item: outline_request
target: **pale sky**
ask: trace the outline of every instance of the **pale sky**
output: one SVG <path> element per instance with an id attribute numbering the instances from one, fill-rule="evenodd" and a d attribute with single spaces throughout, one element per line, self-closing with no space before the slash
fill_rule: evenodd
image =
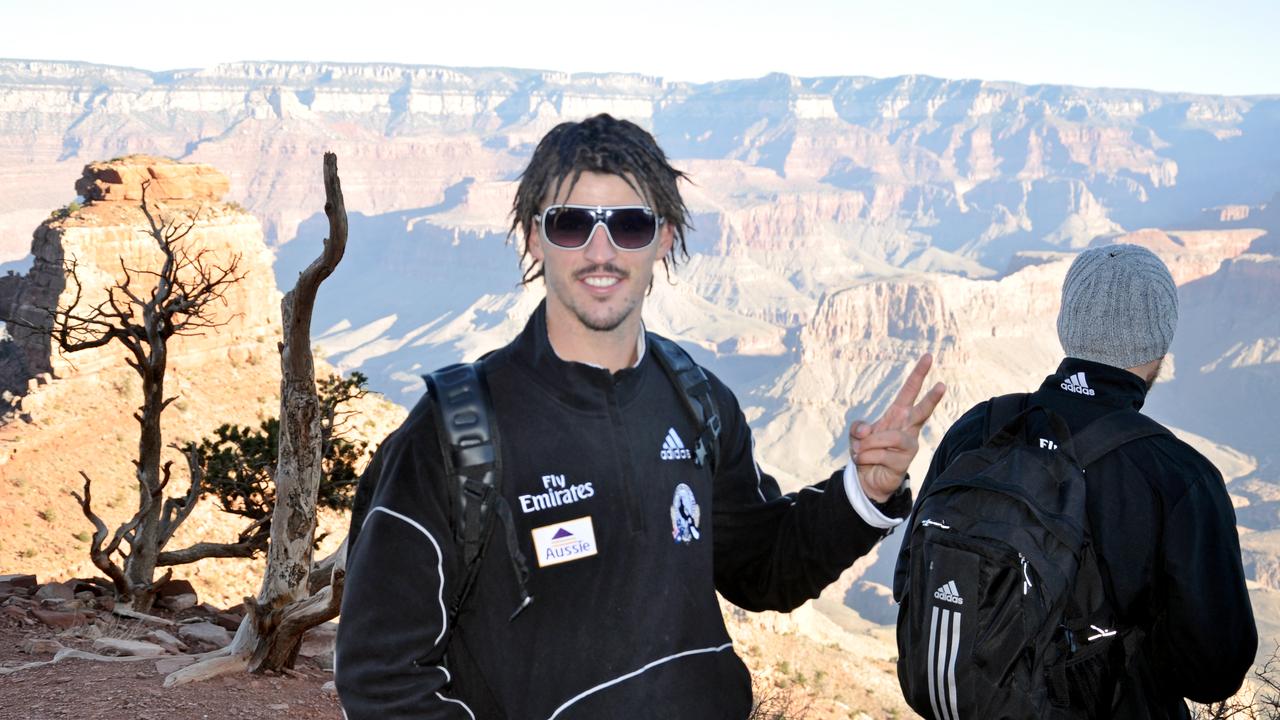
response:
<path id="1" fill-rule="evenodd" d="M 1077 0 L 1072 2 L 916 0 L 775 0 L 651 0 L 647 2 L 472 0 L 405 3 L 365 0 L 169 2 L 0 0 L 0 58 L 75 60 L 156 70 L 202 67 L 241 60 L 296 60 L 531 68 L 583 72 L 637 72 L 673 80 L 702 81 L 757 77 L 774 71 L 804 76 L 927 74 L 942 77 L 1222 94 L 1280 94 L 1280 3 L 1275 0 Z"/>

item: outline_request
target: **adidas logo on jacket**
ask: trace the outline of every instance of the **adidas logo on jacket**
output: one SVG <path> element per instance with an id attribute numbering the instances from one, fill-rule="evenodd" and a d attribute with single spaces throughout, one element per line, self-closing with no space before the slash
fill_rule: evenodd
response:
<path id="1" fill-rule="evenodd" d="M 1060 387 L 1065 390 L 1079 394 L 1089 396 L 1093 396 L 1097 393 L 1089 387 L 1084 372 L 1077 372 L 1069 377 L 1061 383 Z"/>
<path id="2" fill-rule="evenodd" d="M 667 434 L 660 452 L 660 458 L 663 460 L 674 460 L 691 459 L 691 454 L 679 437 L 674 428 L 670 428 Z"/>

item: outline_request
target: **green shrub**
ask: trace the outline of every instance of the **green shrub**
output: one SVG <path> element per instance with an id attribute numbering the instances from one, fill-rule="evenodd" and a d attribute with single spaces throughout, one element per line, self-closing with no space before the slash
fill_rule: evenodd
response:
<path id="1" fill-rule="evenodd" d="M 73 200 L 65 206 L 51 212 L 49 216 L 49 220 L 58 220 L 66 218 L 76 213 L 83 207 L 81 203 Z"/>
<path id="2" fill-rule="evenodd" d="M 266 518 L 271 514 L 275 499 L 274 475 L 278 452 L 279 422 L 278 418 L 267 418 L 257 429 L 226 424 L 216 429 L 213 436 L 189 447 L 195 452 L 203 480 L 204 493 L 215 497 L 224 511 L 255 520 Z M 350 508 L 359 474 L 356 469 L 363 459 L 367 443 L 348 439 L 345 403 L 366 394 L 367 377 L 355 372 L 347 379 L 335 376 L 317 382 L 321 416 L 322 454 L 322 477 L 316 507 L 341 510 Z"/>

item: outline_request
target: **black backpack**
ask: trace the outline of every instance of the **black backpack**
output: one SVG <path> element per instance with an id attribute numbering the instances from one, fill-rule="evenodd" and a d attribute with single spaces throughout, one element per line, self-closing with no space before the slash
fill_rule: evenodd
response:
<path id="1" fill-rule="evenodd" d="M 897 626 L 899 681 L 908 704 L 924 717 L 939 720 L 1109 717 L 1117 677 L 1142 637 L 1138 628 L 1118 628 L 1087 528 L 1085 467 L 1130 441 L 1169 433 L 1164 427 L 1133 410 L 1116 411 L 1089 424 L 1073 438 L 1063 418 L 1042 407 L 1026 408 L 1026 394 L 994 398 L 988 405 L 983 446 L 955 457 L 918 500 L 900 563 L 905 568 Z M 1045 413 L 1054 439 L 1026 440 L 1029 422 L 1037 412 Z"/>
<path id="2" fill-rule="evenodd" d="M 502 469 L 498 435 L 491 401 L 484 376 L 482 360 L 448 366 L 423 376 L 431 396 L 437 434 L 450 491 L 453 538 L 466 574 L 450 607 L 448 627 L 455 627 L 454 621 L 471 592 L 493 529 L 495 516 L 501 523 L 521 598 L 511 617 L 512 621 L 533 601 L 527 590 L 528 566 L 516 538 L 511 511 L 501 492 Z M 694 446 L 694 463 L 715 474 L 721 423 L 706 374 L 675 342 L 647 333 L 647 348 L 676 388 L 684 406 L 699 429 Z M 377 453 L 358 482 L 348 539 L 348 554 L 354 546 L 373 497 L 382 467 Z"/>

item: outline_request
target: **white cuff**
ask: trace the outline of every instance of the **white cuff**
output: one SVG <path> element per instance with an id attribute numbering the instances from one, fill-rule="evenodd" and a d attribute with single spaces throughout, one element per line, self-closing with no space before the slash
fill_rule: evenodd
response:
<path id="1" fill-rule="evenodd" d="M 873 527 L 881 529 L 891 529 L 904 522 L 906 518 L 889 518 L 879 511 L 865 493 L 858 478 L 857 472 L 854 464 L 850 462 L 845 467 L 843 478 L 845 492 L 852 507 L 863 520 Z"/>

